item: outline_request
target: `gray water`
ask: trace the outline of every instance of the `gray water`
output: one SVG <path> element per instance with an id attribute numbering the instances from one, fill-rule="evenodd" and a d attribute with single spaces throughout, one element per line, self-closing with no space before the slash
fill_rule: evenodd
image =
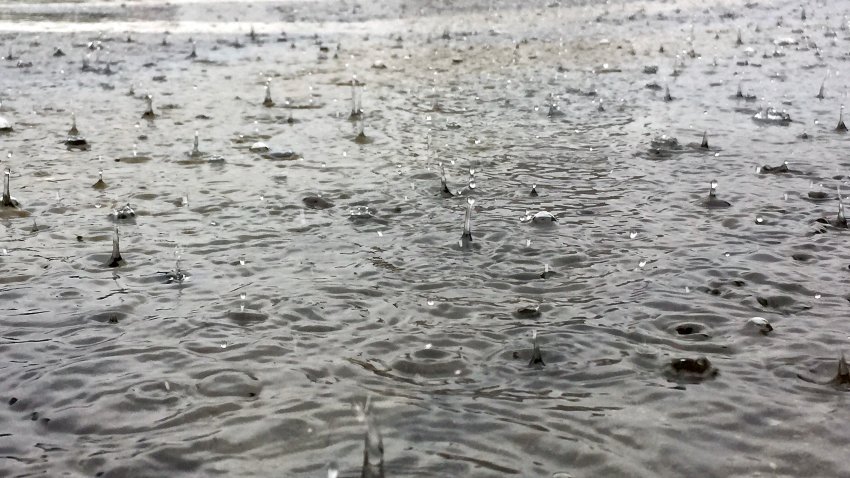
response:
<path id="1" fill-rule="evenodd" d="M 354 411 L 368 401 L 383 438 L 386 476 L 658 477 L 848 476 L 847 385 L 829 384 L 848 345 L 848 231 L 815 221 L 838 213 L 837 187 L 848 189 L 848 135 L 835 131 L 850 72 L 850 5 L 830 2 L 802 2 L 525 2 L 317 2 L 169 2 L 0 3 L 0 56 L 0 88 L 1 114 L 14 129 L 0 135 L 2 161 L 21 209 L 0 209 L 0 368 L 0 476 L 186 477 L 321 477 L 334 460 L 345 477 L 360 476 L 366 426 Z M 676 373 L 671 360 L 707 358 L 716 374 Z M 363 139 L 351 114 L 351 82 L 362 85 Z M 469 194 L 474 197 L 470 248 L 459 247 Z M 65 147 L 72 111 L 88 149 Z M 790 121 L 760 121 L 753 117 L 768 106 L 789 113 Z M 124 265 L 107 268 L 116 224 Z M 704 207 L 712 179 L 727 208 Z M 774 331 L 763 335 L 746 324 L 756 315 L 771 321 Z M 535 330 L 545 366 L 529 367 Z M 521 220 L 542 210 L 556 216 L 553 225 Z M 792 173 L 764 175 L 758 169 L 787 161 Z M 111 213 L 129 203 L 136 216 L 117 220 Z M 445 169 L 452 198 L 441 195 L 440 163 Z M 257 140 L 266 143 L 276 155 L 248 150 Z M 157 117 L 142 119 L 148 93 Z M 275 106 L 263 107 L 267 80 Z M 190 155 L 197 129 L 200 155 Z M 313 207 L 318 194 L 333 207 Z M 106 188 L 93 188 L 101 169 Z M 477 187 L 467 191 L 470 168 Z M 710 148 L 699 147 L 705 130 Z"/>

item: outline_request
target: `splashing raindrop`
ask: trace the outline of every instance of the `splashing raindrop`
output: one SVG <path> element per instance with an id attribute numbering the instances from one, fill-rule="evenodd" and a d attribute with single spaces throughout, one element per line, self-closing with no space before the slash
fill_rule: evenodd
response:
<path id="1" fill-rule="evenodd" d="M 274 101 L 272 100 L 270 88 L 270 83 L 271 79 L 268 79 L 265 84 L 265 97 L 263 102 L 263 106 L 267 107 L 271 107 L 275 105 Z"/>
<path id="2" fill-rule="evenodd" d="M 14 198 L 10 196 L 10 184 L 11 170 L 7 167 L 4 172 L 3 184 L 3 188 L 2 203 L 0 203 L 0 206 L 4 207 L 15 208 L 19 208 L 19 202 Z"/>
<path id="3" fill-rule="evenodd" d="M 461 238 L 459 242 L 459 246 L 463 249 L 468 249 L 472 247 L 473 240 L 471 232 L 471 218 L 475 199 L 471 197 L 467 197 L 467 207 L 464 221 L 463 232 Z"/>
<path id="4" fill-rule="evenodd" d="M 728 201 L 721 200 L 716 197 L 716 189 L 718 185 L 717 180 L 712 180 L 710 186 L 709 194 L 707 199 L 703 201 L 703 205 L 708 208 L 712 209 L 719 208 L 724 208 L 732 206 Z"/>
<path id="5" fill-rule="evenodd" d="M 384 448 L 381 434 L 378 427 L 376 420 L 371 414 L 367 409 L 365 418 L 367 426 L 367 430 L 364 439 L 364 457 L 361 478 L 384 478 Z"/>
<path id="6" fill-rule="evenodd" d="M 542 355 L 539 345 L 538 339 L 538 335 L 535 329 L 532 333 L 532 355 L 529 362 L 528 366 L 531 367 L 540 368 L 545 366 Z"/>
<path id="7" fill-rule="evenodd" d="M 838 123 L 835 129 L 838 132 L 844 132 L 848 131 L 848 129 L 844 122 L 843 117 L 844 105 L 841 105 Z"/>
<path id="8" fill-rule="evenodd" d="M 113 268 L 126 264 L 120 253 L 119 242 L 119 231 L 116 226 L 113 241 L 112 251 L 106 266 Z"/>
<path id="9" fill-rule="evenodd" d="M 154 111 L 153 107 L 153 103 L 152 96 L 149 94 L 145 96 L 146 108 L 141 118 L 148 119 L 152 119 L 157 116 Z"/>
<path id="10" fill-rule="evenodd" d="M 99 169 L 99 178 L 97 182 L 93 184 L 92 188 L 100 190 L 105 189 L 109 186 L 103 181 L 103 171 Z"/>
<path id="11" fill-rule="evenodd" d="M 447 182 L 446 172 L 443 164 L 440 162 L 441 180 L 441 194 L 445 197 L 451 197 L 454 195 L 448 187 Z"/>

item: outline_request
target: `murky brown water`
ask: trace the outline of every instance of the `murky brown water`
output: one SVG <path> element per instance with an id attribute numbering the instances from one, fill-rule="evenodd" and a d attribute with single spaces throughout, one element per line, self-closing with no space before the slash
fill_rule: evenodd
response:
<path id="1" fill-rule="evenodd" d="M 552 2 L 342 2 L 310 2 L 0 3 L 0 56 L 0 102 L 13 131 L 0 134 L 3 167 L 11 168 L 11 192 L 22 208 L 0 210 L 0 331 L 0 476 L 181 476 L 318 477 L 336 460 L 343 476 L 360 476 L 365 428 L 351 408 L 369 397 L 384 440 L 386 476 L 466 477 L 848 476 L 848 384 L 820 384 L 835 378 L 840 353 L 848 351 L 848 231 L 814 221 L 838 214 L 837 187 L 847 183 L 849 135 L 834 131 L 850 73 L 850 4 L 805 2 L 805 21 L 798 2 L 615 2 L 601 7 Z M 110 212 L 130 203 L 137 217 L 118 221 L 124 266 L 107 268 L 115 224 Z M 459 248 L 470 169 L 474 170 L 473 249 Z M 356 141 L 358 124 L 349 120 L 352 75 L 361 80 L 365 141 Z M 89 150 L 65 148 L 72 111 Z M 555 225 L 521 221 L 526 212 L 548 211 L 558 217 Z M 792 120 L 758 121 L 753 116 L 770 105 Z M 775 329 L 765 336 L 746 323 L 754 315 L 768 319 Z M 535 329 L 546 366 L 529 368 Z M 725 208 L 704 207 L 713 179 Z M 454 198 L 440 195 L 440 162 L 445 168 Z M 759 174 L 758 166 L 781 166 L 786 160 L 791 173 Z M 187 280 L 168 282 L 178 256 Z M 141 119 L 150 93 L 157 118 Z M 305 197 L 319 195 L 333 205 L 322 210 Z M 268 145 L 277 155 L 248 150 L 258 140 Z M 261 105 L 268 78 L 274 107 Z M 189 156 L 195 130 L 203 156 Z M 106 189 L 92 189 L 102 168 Z M 824 99 L 814 98 L 825 77 Z M 699 147 L 705 130 L 710 148 Z"/>

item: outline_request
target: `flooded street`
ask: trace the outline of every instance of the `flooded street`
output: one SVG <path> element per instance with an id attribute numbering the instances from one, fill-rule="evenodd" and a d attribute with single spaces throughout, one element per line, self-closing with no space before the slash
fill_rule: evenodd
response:
<path id="1" fill-rule="evenodd" d="M 836 2 L 475 1 L 230 1 L 0 2 L 0 164 L 6 185 L 0 219 L 0 476 L 147 477 L 395 477 L 848 477 L 850 373 L 841 355 L 850 352 L 850 236 L 841 198 L 850 193 L 850 136 L 844 123 L 850 73 L 850 3 Z"/>

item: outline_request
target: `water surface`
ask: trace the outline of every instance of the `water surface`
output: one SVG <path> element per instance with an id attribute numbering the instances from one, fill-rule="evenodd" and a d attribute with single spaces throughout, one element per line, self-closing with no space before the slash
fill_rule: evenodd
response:
<path id="1" fill-rule="evenodd" d="M 365 428 L 351 408 L 369 398 L 384 439 L 387 476 L 595 476 L 847 476 L 847 392 L 822 383 L 834 378 L 839 356 L 848 349 L 848 231 L 813 222 L 838 214 L 837 187 L 846 186 L 848 136 L 834 131 L 846 91 L 850 45 L 847 5 L 810 3 L 790 2 L 522 2 L 319 2 L 0 2 L 0 56 L 0 102 L 13 132 L 0 133 L 2 166 L 11 168 L 11 192 L 25 211 L 0 210 L 0 295 L 2 378 L 0 469 L 3 476 L 324 476 L 328 462 L 337 461 L 344 476 L 360 476 Z M 718 374 L 684 378 L 670 372 L 671 359 L 707 357 Z M 474 172 L 473 247 L 460 248 L 471 168 Z M 361 84 L 363 139 L 351 114 L 351 81 Z M 117 223 L 124 266 L 106 268 Z M 88 148 L 66 147 L 72 112 Z M 746 325 L 753 316 L 768 318 L 775 331 L 763 336 Z M 711 181 L 728 208 L 704 208 Z M 790 115 L 790 122 L 753 118 L 768 107 Z M 529 367 L 536 330 L 545 367 Z M 791 174 L 759 174 L 758 167 L 786 162 Z M 556 216 L 553 225 L 521 220 L 542 210 Z M 119 219 L 110 213 L 129 203 L 136 217 Z M 441 194 L 440 163 L 445 169 L 452 198 Z M 144 120 L 145 96 L 151 94 L 155 117 Z M 266 82 L 275 106 L 263 106 Z M 184 281 L 171 276 L 178 258 Z M 93 188 L 101 169 L 106 187 Z M 270 152 L 250 150 L 260 140 Z"/>

